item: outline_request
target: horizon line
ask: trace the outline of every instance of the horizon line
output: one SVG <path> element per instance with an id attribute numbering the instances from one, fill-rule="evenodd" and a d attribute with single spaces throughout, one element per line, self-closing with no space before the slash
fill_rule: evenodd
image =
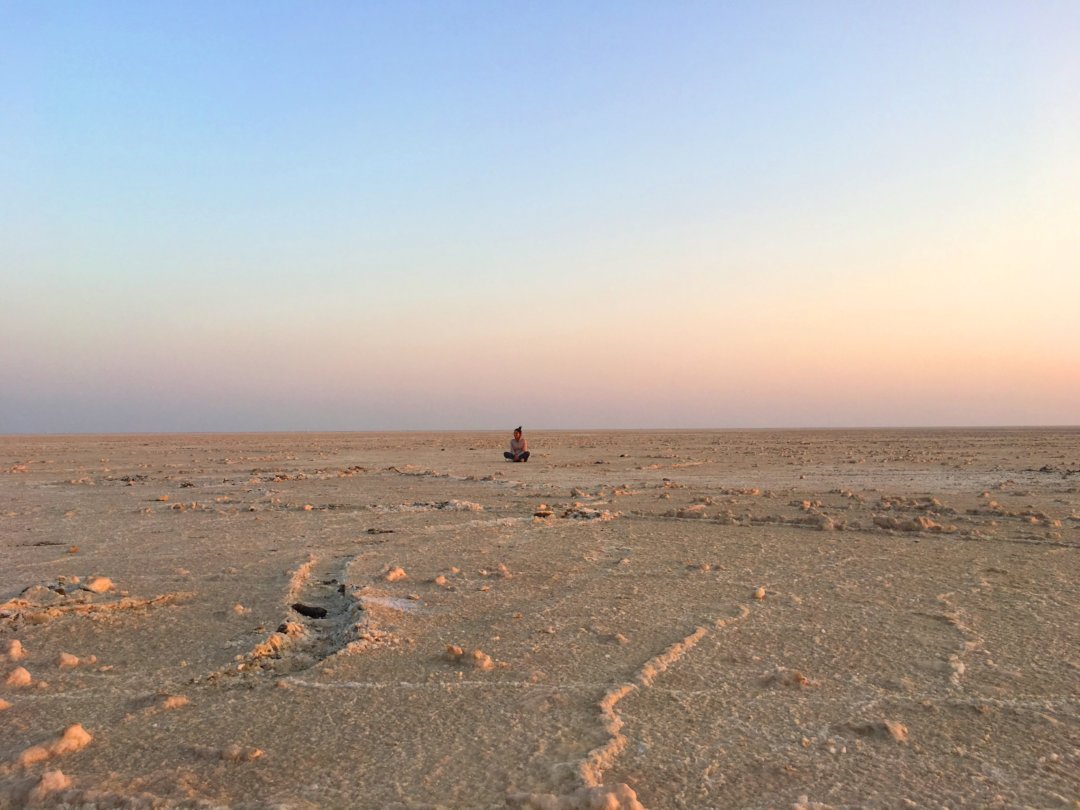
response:
<path id="1" fill-rule="evenodd" d="M 1080 424 L 1016 424 L 1012 425 L 906 425 L 838 426 L 698 427 L 545 427 L 529 428 L 528 433 L 585 432 L 590 433 L 650 432 L 654 433 L 699 432 L 742 432 L 797 431 L 816 432 L 899 431 L 934 431 L 1073 430 L 1080 429 Z M 137 437 L 144 436 L 222 436 L 306 434 L 389 434 L 508 433 L 513 429 L 509 428 L 448 428 L 338 429 L 314 429 L 216 430 L 109 431 L 0 433 L 0 439 L 25 438 Z"/>

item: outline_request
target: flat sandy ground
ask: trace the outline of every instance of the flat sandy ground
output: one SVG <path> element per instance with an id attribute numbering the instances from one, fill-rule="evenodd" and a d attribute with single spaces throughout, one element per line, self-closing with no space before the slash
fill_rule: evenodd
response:
<path id="1" fill-rule="evenodd" d="M 494 808 L 1080 807 L 1080 429 L 924 431 L 550 432 L 527 434 L 534 454 L 528 465 L 502 461 L 508 433 L 201 435 L 0 438 L 0 806 Z"/>

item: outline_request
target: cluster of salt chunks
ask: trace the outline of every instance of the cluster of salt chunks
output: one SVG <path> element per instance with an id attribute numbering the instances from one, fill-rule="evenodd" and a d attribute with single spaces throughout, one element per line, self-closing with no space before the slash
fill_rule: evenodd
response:
<path id="1" fill-rule="evenodd" d="M 44 744 L 34 745 L 22 751 L 15 761 L 16 766 L 24 768 L 81 750 L 90 744 L 93 736 L 80 724 L 76 723 L 67 727 L 60 736 Z M 72 782 L 59 769 L 45 770 L 26 798 L 29 803 L 39 802 L 50 793 L 69 788 Z M 7 686 L 17 688 L 47 688 L 47 682 L 34 678 L 26 667 L 20 664 L 10 671 L 4 680 Z M 5 658 L 12 663 L 23 661 L 30 656 L 19 639 L 9 641 Z M 62 652 L 55 663 L 58 668 L 74 668 L 80 664 L 96 664 L 96 658 L 92 656 L 81 660 L 73 655 Z M 12 704 L 0 698 L 0 711 L 8 709 Z"/>

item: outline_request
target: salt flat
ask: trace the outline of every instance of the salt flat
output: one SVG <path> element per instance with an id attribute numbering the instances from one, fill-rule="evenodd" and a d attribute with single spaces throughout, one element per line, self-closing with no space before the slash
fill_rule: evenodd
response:
<path id="1" fill-rule="evenodd" d="M 901 431 L 531 432 L 529 464 L 503 462 L 508 433 L 185 435 L 0 438 L 0 806 L 171 807 L 615 808 L 1080 806 L 1080 428 Z"/>

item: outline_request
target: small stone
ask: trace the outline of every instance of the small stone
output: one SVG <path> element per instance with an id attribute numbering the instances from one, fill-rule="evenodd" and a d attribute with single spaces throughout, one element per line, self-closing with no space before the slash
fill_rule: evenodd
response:
<path id="1" fill-rule="evenodd" d="M 407 574 L 404 569 L 399 566 L 392 566 L 387 571 L 384 576 L 385 581 L 390 582 L 395 582 L 403 579 L 407 577 Z"/>
<path id="2" fill-rule="evenodd" d="M 890 738 L 899 743 L 906 744 L 908 740 L 908 728 L 902 723 L 890 719 L 878 722 L 869 722 L 853 724 L 849 726 L 852 730 L 861 735 L 866 736 L 884 738 Z"/>
<path id="3" fill-rule="evenodd" d="M 68 548 L 67 553 L 72 555 L 79 553 L 80 549 L 78 545 L 73 545 Z M 58 773 L 60 772 L 55 772 Z"/>
<path id="4" fill-rule="evenodd" d="M 475 668 L 485 671 L 490 670 L 494 668 L 494 663 L 489 655 L 478 649 L 477 649 L 472 652 L 472 661 Z"/>
<path id="5" fill-rule="evenodd" d="M 454 661 L 459 661 L 464 655 L 464 650 L 459 646 L 450 644 L 447 648 L 446 653 L 448 658 Z"/>
<path id="6" fill-rule="evenodd" d="M 312 504 L 306 504 L 302 507 L 304 511 L 313 511 L 314 508 Z"/>
<path id="7" fill-rule="evenodd" d="M 85 748 L 92 740 L 92 736 L 85 730 L 81 724 L 74 724 L 66 728 L 61 738 L 49 746 L 50 752 L 56 755 L 71 753 Z"/>
<path id="8" fill-rule="evenodd" d="M 759 601 L 764 599 L 766 595 L 766 589 L 763 587 L 758 587 L 754 593 L 753 596 L 754 599 Z"/>
<path id="9" fill-rule="evenodd" d="M 172 710 L 188 705 L 189 700 L 186 696 L 174 695 L 163 696 L 160 704 L 163 709 Z"/>
<path id="10" fill-rule="evenodd" d="M 808 687 L 815 684 L 808 677 L 798 670 L 792 670 L 785 667 L 778 667 L 773 670 L 765 674 L 761 682 L 766 685 L 774 685 Z"/>
<path id="11" fill-rule="evenodd" d="M 225 748 L 220 751 L 220 759 L 235 763 L 250 762 L 262 757 L 264 752 L 260 749 L 233 744 Z"/>
<path id="12" fill-rule="evenodd" d="M 91 577 L 84 586 L 84 588 L 94 593 L 101 594 L 106 592 L 115 588 L 114 583 L 108 577 Z"/>
<path id="13" fill-rule="evenodd" d="M 7 656 L 10 661 L 16 661 L 24 659 L 26 657 L 26 653 L 21 643 L 18 639 L 14 639 L 9 642 L 7 652 Z"/>
<path id="14" fill-rule="evenodd" d="M 71 787 L 71 780 L 58 770 L 45 771 L 27 798 L 30 804 L 42 803 L 50 793 L 67 789 Z"/>
<path id="15" fill-rule="evenodd" d="M 442 587 L 446 587 L 448 584 L 448 580 L 444 575 L 440 574 L 433 579 L 433 583 Z"/>
<path id="16" fill-rule="evenodd" d="M 11 707 L 12 704 L 5 700 L 0 697 L 0 711 L 3 711 Z"/>
<path id="17" fill-rule="evenodd" d="M 885 720 L 883 724 L 888 734 L 897 742 L 906 743 L 908 739 L 908 728 L 902 723 L 895 721 Z"/>
<path id="18" fill-rule="evenodd" d="M 25 767 L 48 760 L 50 755 L 48 750 L 42 746 L 33 746 L 24 750 L 19 756 L 17 760 L 18 765 Z"/>
<path id="19" fill-rule="evenodd" d="M 78 666 L 80 662 L 79 658 L 71 654 L 61 652 L 56 663 L 59 668 L 74 668 Z"/>
<path id="20" fill-rule="evenodd" d="M 33 680 L 28 670 L 23 667 L 16 667 L 7 677 L 5 682 L 8 686 L 19 687 L 29 686 Z"/>

